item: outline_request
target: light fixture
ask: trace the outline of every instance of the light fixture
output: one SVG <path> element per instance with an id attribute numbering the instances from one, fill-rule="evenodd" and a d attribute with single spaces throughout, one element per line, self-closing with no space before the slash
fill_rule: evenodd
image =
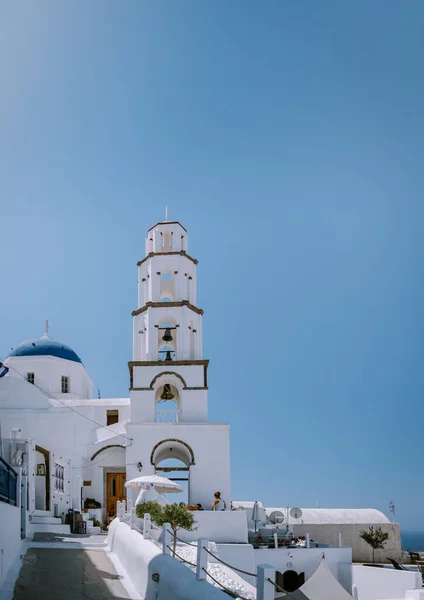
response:
<path id="1" fill-rule="evenodd" d="M 143 467 L 142 463 L 140 462 L 138 462 L 137 465 L 138 471 L 141 472 Z"/>

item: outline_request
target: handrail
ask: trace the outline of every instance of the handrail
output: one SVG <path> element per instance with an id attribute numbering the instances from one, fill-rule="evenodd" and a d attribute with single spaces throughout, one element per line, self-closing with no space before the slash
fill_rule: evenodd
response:
<path id="1" fill-rule="evenodd" d="M 171 547 L 167 545 L 167 548 L 172 552 L 174 557 L 176 557 L 181 560 L 181 561 L 190 565 L 194 567 L 197 567 L 197 565 L 186 560 L 177 554 Z"/>
<path id="2" fill-rule="evenodd" d="M 13 467 L 8 464 L 0 455 L 0 463 L 3 463 L 9 471 L 10 470 L 17 478 L 18 476 L 17 472 L 13 469 Z"/>
<path id="3" fill-rule="evenodd" d="M 254 577 L 257 577 L 257 574 L 248 572 L 232 566 L 213 554 L 213 553 L 208 550 L 206 546 L 203 546 L 203 549 L 210 555 L 221 563 L 235 571 L 237 571 L 246 575 Z"/>
<path id="4" fill-rule="evenodd" d="M 6 475 L 2 477 L 2 487 L 0 487 L 0 501 L 7 503 L 14 506 L 18 505 L 17 487 L 18 475 L 16 471 L 2 458 L 0 456 L 0 468 L 3 472 Z"/>
<path id="5" fill-rule="evenodd" d="M 229 595 L 234 598 L 238 600 L 249 600 L 239 595 L 238 595 L 234 592 L 228 588 L 227 588 L 216 579 L 203 567 L 202 568 L 202 569 L 206 574 L 209 577 L 216 583 Z"/>
<path id="6" fill-rule="evenodd" d="M 168 533 L 174 537 L 175 537 L 176 540 L 180 541 L 180 542 L 190 546 L 195 547 L 197 548 L 197 544 L 190 543 L 183 540 L 178 537 L 172 532 L 168 530 L 167 531 Z"/>

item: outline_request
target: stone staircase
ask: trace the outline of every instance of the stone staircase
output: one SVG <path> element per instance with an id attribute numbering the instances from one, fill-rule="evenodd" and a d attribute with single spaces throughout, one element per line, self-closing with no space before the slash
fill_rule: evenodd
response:
<path id="1" fill-rule="evenodd" d="M 28 530 L 29 537 L 32 537 L 34 533 L 47 533 L 66 534 L 70 534 L 70 526 L 62 524 L 62 519 L 52 516 L 51 511 L 34 510 L 30 518 Z"/>
<path id="2" fill-rule="evenodd" d="M 52 516 L 52 511 L 34 510 L 30 518 L 28 532 L 29 536 L 32 537 L 34 533 L 71 534 L 70 525 L 66 524 L 62 524 L 61 518 Z M 87 513 L 83 513 L 83 518 L 86 523 L 86 534 L 101 534 L 101 527 L 95 526 L 93 520 L 89 519 L 89 515 Z"/>

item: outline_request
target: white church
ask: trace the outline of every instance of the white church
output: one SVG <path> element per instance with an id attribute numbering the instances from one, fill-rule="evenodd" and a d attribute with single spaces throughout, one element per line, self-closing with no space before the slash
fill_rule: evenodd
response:
<path id="1" fill-rule="evenodd" d="M 179 222 L 161 222 L 152 227 L 147 233 L 145 258 L 138 263 L 138 306 L 133 312 L 133 360 L 128 364 L 130 398 L 93 398 L 93 383 L 81 359 L 73 349 L 50 338 L 47 329 L 44 337 L 24 342 L 14 348 L 3 362 L 10 372 L 0 379 L 0 416 L 3 452 L 16 465 L 16 456 L 24 456 L 29 485 L 28 512 L 35 515 L 29 525 L 31 532 L 43 530 L 48 523 L 55 531 L 71 508 L 82 510 L 84 498 L 93 498 L 102 505 L 99 521 L 126 496 L 125 480 L 141 475 L 173 472 L 187 489 L 186 502 L 210 508 L 218 489 L 229 503 L 231 497 L 230 482 L 229 425 L 208 422 L 208 361 L 202 355 L 202 310 L 196 305 L 196 282 L 197 260 L 188 254 L 188 238 L 186 229 Z"/>
<path id="2" fill-rule="evenodd" d="M 125 482 L 140 475 L 161 474 L 177 479 L 186 489 L 185 501 L 192 505 L 201 504 L 210 511 L 215 491 L 220 491 L 229 511 L 231 504 L 230 453 L 229 424 L 211 423 L 208 418 L 208 360 L 202 356 L 202 309 L 197 306 L 196 287 L 198 261 L 189 254 L 187 230 L 178 222 L 158 222 L 147 231 L 146 256 L 138 262 L 138 302 L 133 314 L 133 356 L 129 365 L 129 398 L 93 398 L 93 383 L 79 355 L 69 347 L 50 338 L 47 326 L 45 336 L 18 344 L 2 362 L 7 374 L 0 378 L 0 456 L 12 466 L 20 469 L 22 488 L 26 488 L 21 523 L 22 537 L 45 531 L 68 532 L 70 527 L 64 522 L 69 509 L 82 511 L 87 498 L 96 500 L 101 506 L 95 516 L 102 524 L 116 503 L 126 498 Z M 338 534 L 342 531 L 359 555 L 370 552 L 358 535 L 359 529 L 376 523 L 390 533 L 390 544 L 384 552 L 395 557 L 400 549 L 399 527 L 377 510 L 354 511 L 308 510 L 293 524 L 299 535 L 309 532 L 323 542 L 337 544 Z M 223 526 L 222 541 L 239 543 L 248 541 L 248 523 L 239 510 L 229 514 L 235 527 Z M 249 510 L 253 503 L 234 500 L 234 507 Z M 262 507 L 263 522 L 269 521 L 270 511 Z M 97 531 L 90 520 L 88 532 Z M 224 539 L 237 530 L 232 539 Z"/>

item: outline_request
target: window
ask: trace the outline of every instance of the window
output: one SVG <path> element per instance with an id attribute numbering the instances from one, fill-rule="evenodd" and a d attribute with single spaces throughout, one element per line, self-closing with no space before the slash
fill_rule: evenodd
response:
<path id="1" fill-rule="evenodd" d="M 64 476 L 65 470 L 64 466 L 61 465 L 57 463 L 55 463 L 55 492 L 62 493 L 64 493 Z"/>
<path id="2" fill-rule="evenodd" d="M 27 375 L 27 381 L 32 384 L 34 384 L 35 378 L 35 374 L 32 372 L 28 372 Z"/>
<path id="3" fill-rule="evenodd" d="M 107 410 L 107 426 L 112 425 L 116 423 L 118 423 L 119 417 L 119 415 L 118 410 Z"/>
<path id="4" fill-rule="evenodd" d="M 69 393 L 69 380 L 68 376 L 62 376 L 61 381 L 62 394 L 63 393 Z"/>

